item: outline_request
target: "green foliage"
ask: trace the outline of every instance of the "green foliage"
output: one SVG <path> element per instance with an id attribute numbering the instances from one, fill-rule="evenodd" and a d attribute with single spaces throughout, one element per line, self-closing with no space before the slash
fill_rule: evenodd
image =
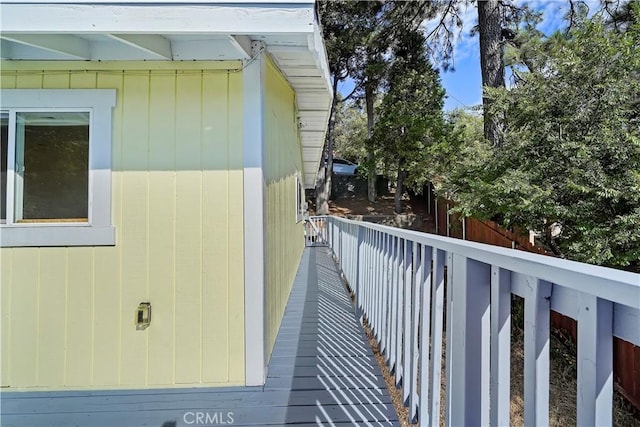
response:
<path id="1" fill-rule="evenodd" d="M 521 73 L 518 85 L 510 89 L 495 89 L 486 91 L 492 100 L 492 114 L 503 119 L 502 146 L 493 148 L 481 141 L 468 143 L 468 135 L 456 134 L 466 145 L 456 154 L 463 142 L 454 142 L 444 162 L 455 165 L 442 182 L 442 190 L 455 194 L 462 212 L 498 220 L 506 226 L 516 226 L 540 231 L 542 240 L 557 253 L 583 262 L 640 270 L 640 52 L 640 28 L 637 17 L 640 10 L 637 6 L 632 11 L 634 17 L 622 33 L 611 28 L 601 16 L 577 19 L 571 30 L 543 41 L 528 56 L 542 65 Z"/>
<path id="2" fill-rule="evenodd" d="M 345 158 L 361 165 L 366 157 L 367 123 L 366 114 L 360 106 L 353 102 L 343 102 L 338 105 L 335 115 L 336 119 L 335 128 L 335 143 L 334 147 L 336 156 Z"/>
<path id="3" fill-rule="evenodd" d="M 385 94 L 377 111 L 378 115 L 374 130 L 374 139 L 379 150 L 378 158 L 384 163 L 386 175 L 394 178 L 400 170 L 406 173 L 404 184 L 419 191 L 430 177 L 424 172 L 430 165 L 430 147 L 442 138 L 447 130 L 442 114 L 444 92 L 437 72 L 430 64 L 426 56 L 424 36 L 418 31 L 404 34 L 403 40 L 394 50 L 393 61 L 388 74 Z"/>

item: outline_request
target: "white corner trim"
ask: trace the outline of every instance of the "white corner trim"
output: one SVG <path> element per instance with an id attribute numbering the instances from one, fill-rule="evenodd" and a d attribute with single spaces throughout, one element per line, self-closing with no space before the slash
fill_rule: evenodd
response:
<path id="1" fill-rule="evenodd" d="M 265 218 L 264 214 L 265 198 L 265 185 L 263 169 L 264 164 L 265 116 L 265 57 L 262 44 L 256 41 L 253 45 L 254 58 L 248 62 L 243 71 L 243 141 L 244 163 L 243 167 L 244 251 L 244 278 L 245 362 L 245 381 L 247 386 L 260 386 L 265 384 L 267 362 L 265 340 L 266 323 L 265 302 Z"/>

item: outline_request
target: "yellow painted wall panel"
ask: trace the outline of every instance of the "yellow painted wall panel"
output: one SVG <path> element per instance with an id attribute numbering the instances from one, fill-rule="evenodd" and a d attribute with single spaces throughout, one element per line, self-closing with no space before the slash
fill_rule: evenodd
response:
<path id="1" fill-rule="evenodd" d="M 201 268 L 201 203 L 199 198 L 201 193 L 201 173 L 194 171 L 177 172 L 176 183 L 176 286 L 175 294 L 176 324 L 176 332 L 175 347 L 177 364 L 175 370 L 175 377 L 176 383 L 186 384 L 199 382 L 201 373 L 201 352 L 202 334 L 201 315 L 202 309 Z"/>
<path id="2" fill-rule="evenodd" d="M 112 172 L 112 185 L 115 185 L 115 171 L 122 171 L 122 144 L 123 126 L 122 124 L 124 112 L 123 100 L 124 77 L 124 73 L 120 74 L 110 73 L 97 73 L 97 89 L 116 89 L 117 93 L 116 100 L 116 104 L 112 111 Z M 117 194 L 112 194 L 112 202 L 119 206 L 120 196 L 120 187 L 116 188 Z M 119 210 L 112 206 L 112 213 L 119 215 Z M 114 219 L 114 224 L 120 224 L 115 220 L 121 217 Z M 115 191 L 112 187 L 112 193 Z"/>
<path id="3" fill-rule="evenodd" d="M 65 386 L 80 386 L 91 383 L 92 379 L 93 361 L 94 287 L 94 272 L 93 268 L 94 256 L 94 248 L 69 247 L 67 251 L 67 305 L 68 309 L 66 316 L 67 334 L 65 348 L 73 350 L 66 353 L 66 371 Z"/>
<path id="4" fill-rule="evenodd" d="M 10 387 L 31 387 L 37 385 L 37 358 L 39 350 L 38 336 L 39 314 L 39 300 L 38 289 L 40 252 L 38 248 L 27 248 L 19 251 L 13 251 L 11 255 L 11 282 L 2 286 L 11 285 L 11 337 L 12 341 L 9 347 L 11 351 L 10 360 L 11 364 L 10 371 Z M 6 356 L 3 348 L 3 358 Z"/>
<path id="5" fill-rule="evenodd" d="M 121 248 L 122 234 L 122 175 L 120 171 L 122 167 L 122 145 L 123 87 L 124 73 L 97 73 L 96 80 L 98 88 L 113 88 L 117 90 L 116 104 L 112 114 L 113 125 L 112 140 L 112 221 L 116 228 L 116 246 L 95 248 L 94 271 L 94 308 L 93 379 L 91 385 L 102 386 L 116 386 L 120 384 L 121 351 L 122 347 L 121 338 L 122 319 L 121 314 L 122 274 L 122 253 Z"/>
<path id="6" fill-rule="evenodd" d="M 267 350 L 269 355 L 274 344 L 297 269 L 304 245 L 302 223 L 297 222 L 296 213 L 296 173 L 302 173 L 302 154 L 297 125 L 297 117 L 295 103 L 295 92 L 270 60 L 267 64 L 265 96 L 265 130 L 266 134 L 265 155 L 265 176 L 267 185 L 265 194 L 266 234 L 266 278 Z"/>
<path id="7" fill-rule="evenodd" d="M 242 237 L 244 233 L 243 215 L 235 212 L 243 212 L 243 148 L 241 143 L 229 144 L 229 191 L 228 208 L 230 215 L 228 228 L 229 240 L 229 352 L 229 382 L 234 383 L 240 383 L 244 381 L 245 369 L 244 317 L 244 245 Z M 242 74 L 237 72 L 228 75 L 229 92 L 228 103 L 228 109 L 229 113 L 228 122 L 229 141 L 242 141 L 243 136 L 242 121 L 243 108 L 242 97 L 232 95 L 242 93 Z"/>
<path id="8" fill-rule="evenodd" d="M 122 94 L 123 100 L 122 133 L 122 191 L 121 195 L 122 211 L 121 225 L 122 233 L 121 245 L 122 257 L 121 342 L 122 340 L 120 383 L 126 385 L 145 384 L 147 376 L 147 330 L 136 330 L 135 321 L 136 310 L 140 302 L 148 302 L 148 243 L 149 235 L 148 224 L 149 220 L 148 203 L 148 171 L 149 79 L 148 75 L 136 75 L 125 75 Z"/>
<path id="9" fill-rule="evenodd" d="M 223 70 L 195 70 L 192 64 L 175 63 L 175 70 L 150 67 L 151 71 L 129 71 L 125 62 L 120 70 L 108 63 L 103 70 L 46 71 L 47 63 L 37 63 L 31 71 L 26 63 L 21 63 L 16 75 L 2 71 L 2 87 L 114 88 L 118 92 L 113 113 L 112 162 L 112 220 L 116 230 L 116 247 L 83 248 L 14 248 L 2 250 L 2 309 L 12 317 L 2 324 L 2 382 L 14 388 L 38 387 L 38 373 L 49 389 L 242 384 L 244 380 L 244 325 L 242 137 L 242 73 Z M 152 325 L 144 331 L 135 331 L 134 310 L 141 301 L 151 301 L 153 309 Z M 45 319 L 54 319 L 53 324 L 64 323 L 59 332 L 64 338 L 47 340 L 37 331 Z M 47 305 L 37 303 L 44 293 L 63 288 Z M 60 359 L 59 342 L 68 347 Z M 53 355 L 38 369 L 38 364 L 49 354 Z M 67 269 L 61 285 L 62 268 Z"/>
<path id="10" fill-rule="evenodd" d="M 38 295 L 38 381 L 37 386 L 50 386 L 64 383 L 65 373 L 65 362 L 67 291 L 67 248 L 49 248 L 40 252 Z"/>
<path id="11" fill-rule="evenodd" d="M 10 374 L 11 334 L 11 283 L 12 269 L 11 250 L 2 248 L 0 251 L 0 341 L 0 348 L 2 348 L 2 353 L 0 356 L 0 386 L 4 387 L 9 385 L 10 381 L 9 372 Z"/>
<path id="12" fill-rule="evenodd" d="M 95 73 L 84 73 L 80 74 L 69 74 L 69 88 L 88 89 L 93 89 L 97 87 L 97 79 L 98 75 Z"/>
<path id="13" fill-rule="evenodd" d="M 176 148 L 175 125 L 175 77 L 164 73 L 155 73 L 150 82 L 149 124 L 149 148 L 149 186 L 149 299 L 152 303 L 153 326 L 146 331 L 149 337 L 148 358 L 148 384 L 169 385 L 174 383 L 174 327 L 175 317 L 174 302 L 175 280 L 175 202 L 176 198 L 175 185 L 175 152 Z"/>
<path id="14" fill-rule="evenodd" d="M 202 204 L 202 270 L 202 336 L 207 338 L 202 341 L 202 376 L 206 382 L 224 382 L 228 380 L 228 369 L 220 370 L 219 366 L 229 367 L 229 354 L 220 348 L 228 348 L 229 312 L 228 307 L 229 295 L 229 239 L 228 228 L 230 213 L 229 209 L 219 210 L 221 200 L 227 201 L 229 197 L 228 148 L 228 136 L 227 126 L 228 116 L 228 78 L 226 74 L 203 76 L 202 123 Z"/>
<path id="15" fill-rule="evenodd" d="M 43 80 L 43 74 L 34 74 L 28 73 L 30 74 L 18 74 L 16 77 L 16 88 L 21 88 L 38 89 L 42 88 Z"/>
<path id="16" fill-rule="evenodd" d="M 7 89 L 14 89 L 16 86 L 16 76 L 15 72 L 7 72 L 0 74 L 0 88 Z"/>
<path id="17" fill-rule="evenodd" d="M 175 331 L 174 327 L 175 317 L 174 299 L 175 285 L 175 176 L 174 172 L 164 171 L 157 171 L 150 175 L 149 190 L 149 229 L 153 231 L 149 235 L 149 300 L 152 304 L 152 321 L 153 327 L 149 327 L 146 331 L 149 340 L 148 355 L 148 384 L 169 385 L 174 383 L 174 368 L 175 360 L 174 355 Z"/>
<path id="18" fill-rule="evenodd" d="M 202 171 L 201 146 L 202 142 L 201 75 L 188 74 L 177 76 L 176 123 L 176 133 L 180 136 L 176 153 L 176 246 L 176 289 L 175 293 L 176 321 L 176 357 L 175 382 L 181 384 L 198 383 L 201 379 L 202 347 L 202 189 Z"/>
<path id="19" fill-rule="evenodd" d="M 52 89 L 68 89 L 70 86 L 70 74 L 66 73 L 60 73 L 56 74 L 43 74 L 43 88 Z"/>
<path id="20" fill-rule="evenodd" d="M 120 381 L 121 342 L 120 338 L 122 320 L 120 315 L 121 297 L 121 254 L 118 247 L 95 248 L 94 273 L 94 304 L 93 379 L 92 383 L 87 385 L 112 386 L 118 386 Z"/>

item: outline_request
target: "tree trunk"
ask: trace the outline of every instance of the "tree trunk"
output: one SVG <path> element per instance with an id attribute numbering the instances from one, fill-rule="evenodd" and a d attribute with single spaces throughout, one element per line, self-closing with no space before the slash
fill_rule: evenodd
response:
<path id="1" fill-rule="evenodd" d="M 374 91 L 371 84 L 367 83 L 365 87 L 365 96 L 367 119 L 368 140 L 367 145 L 368 180 L 368 200 L 371 202 L 375 202 L 377 196 L 376 191 L 376 182 L 377 174 L 375 164 L 375 148 L 373 142 L 374 116 Z"/>
<path id="2" fill-rule="evenodd" d="M 327 138 L 327 162 L 326 167 L 321 167 L 316 187 L 316 213 L 319 215 L 329 215 L 329 201 L 331 193 L 333 166 L 334 128 L 335 130 L 335 114 L 338 101 L 337 90 L 338 79 L 334 76 L 333 83 L 333 96 L 330 113 L 330 117 L 328 125 Z M 320 162 L 324 164 L 324 158 Z"/>
<path id="3" fill-rule="evenodd" d="M 478 21 L 480 48 L 480 57 L 483 86 L 495 88 L 504 86 L 504 72 L 501 29 L 502 25 L 499 0 L 480 0 L 478 3 Z M 500 121 L 491 115 L 489 109 L 491 101 L 483 94 L 484 136 L 494 145 L 500 145 Z"/>
<path id="4" fill-rule="evenodd" d="M 322 164 L 318 172 L 316 183 L 316 215 L 324 215 L 328 214 L 329 210 L 328 201 L 325 191 L 325 187 L 326 169 Z"/>
<path id="5" fill-rule="evenodd" d="M 399 214 L 403 212 L 402 198 L 404 191 L 404 182 L 407 175 L 406 171 L 402 169 L 402 162 L 400 162 L 399 165 L 397 177 L 395 197 L 394 196 L 395 208 L 395 212 Z"/>

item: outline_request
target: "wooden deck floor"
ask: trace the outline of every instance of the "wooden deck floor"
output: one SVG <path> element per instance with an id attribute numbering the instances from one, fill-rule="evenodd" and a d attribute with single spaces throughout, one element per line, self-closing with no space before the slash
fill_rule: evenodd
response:
<path id="1" fill-rule="evenodd" d="M 222 425 L 398 425 L 397 418 L 375 359 L 353 312 L 353 308 L 326 248 L 312 247 L 305 250 L 270 362 L 267 381 L 264 387 L 213 388 L 76 392 L 5 392 L 0 395 L 0 425 L 5 426 L 155 426 L 160 427 Z"/>

